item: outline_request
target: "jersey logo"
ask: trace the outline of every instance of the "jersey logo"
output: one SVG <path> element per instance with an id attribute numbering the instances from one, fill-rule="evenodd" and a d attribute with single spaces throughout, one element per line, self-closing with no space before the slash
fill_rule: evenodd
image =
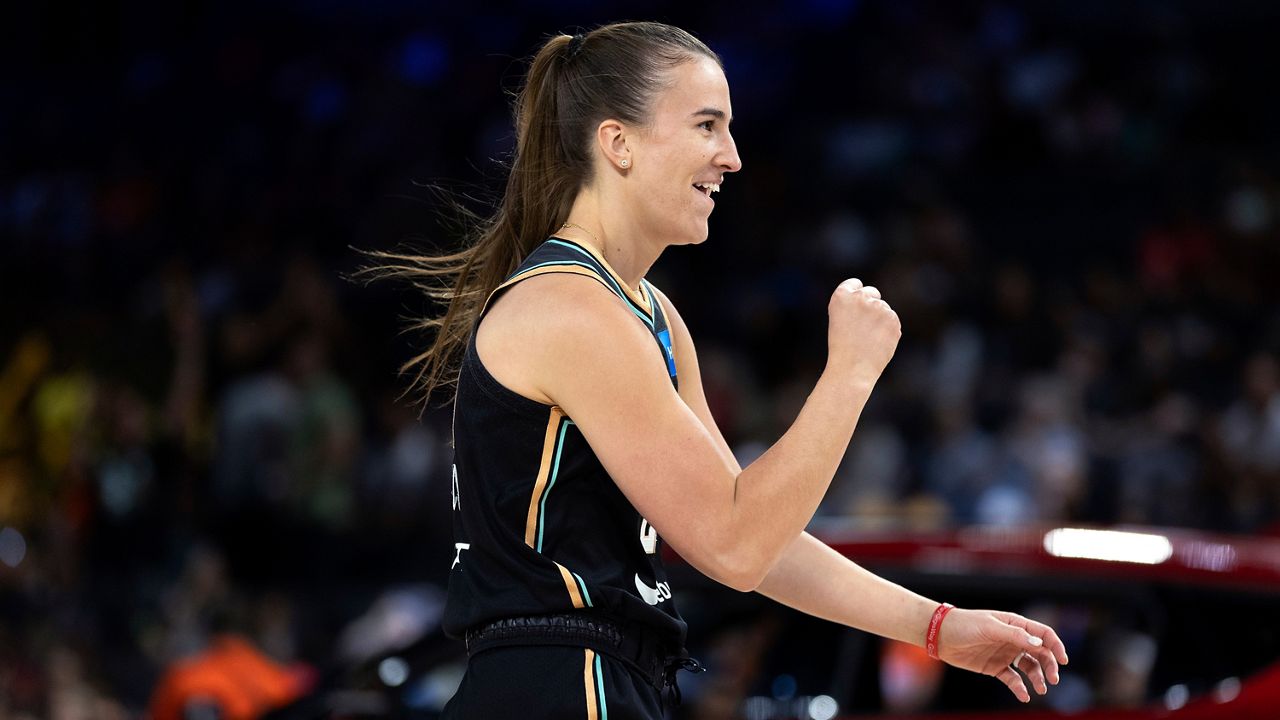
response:
<path id="1" fill-rule="evenodd" d="M 645 552 L 650 555 L 655 554 L 657 550 L 658 536 L 656 529 L 651 526 L 646 519 L 641 518 L 640 531 L 640 541 Z"/>
<path id="2" fill-rule="evenodd" d="M 662 347 L 666 361 L 669 375 L 673 377 L 677 375 L 677 370 L 674 356 L 672 348 L 672 343 L 669 330 L 664 329 L 656 334 Z"/>
<path id="3" fill-rule="evenodd" d="M 672 594 L 668 583 L 662 582 L 657 583 L 657 587 L 651 587 L 646 584 L 637 573 L 634 578 L 637 591 L 642 599 L 649 605 L 656 605 L 665 600 L 670 598 Z"/>
<path id="4" fill-rule="evenodd" d="M 462 551 L 470 548 L 470 543 L 455 543 L 456 552 L 454 561 L 451 566 L 451 570 L 457 566 L 460 562 L 460 556 Z"/>

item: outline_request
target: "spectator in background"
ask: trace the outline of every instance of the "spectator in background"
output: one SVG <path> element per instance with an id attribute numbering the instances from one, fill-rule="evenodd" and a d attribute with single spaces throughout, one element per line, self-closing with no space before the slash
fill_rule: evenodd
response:
<path id="1" fill-rule="evenodd" d="M 1257 529 L 1280 517 L 1280 368 L 1275 355 L 1268 353 L 1255 353 L 1248 358 L 1241 373 L 1240 382 L 1243 393 L 1224 413 L 1219 424 L 1219 437 L 1233 484 L 1231 499 L 1233 508 L 1243 528 Z"/>

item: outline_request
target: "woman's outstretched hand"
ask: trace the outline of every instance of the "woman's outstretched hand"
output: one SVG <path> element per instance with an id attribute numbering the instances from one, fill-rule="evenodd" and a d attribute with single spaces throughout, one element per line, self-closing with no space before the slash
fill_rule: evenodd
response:
<path id="1" fill-rule="evenodd" d="M 967 670 L 993 676 L 1002 681 L 1021 702 L 1029 702 L 1030 696 L 1026 684 L 1015 668 L 1024 674 L 1038 694 L 1046 694 L 1049 684 L 1057 684 L 1059 680 L 1059 665 L 1067 665 L 1068 657 L 1064 645 L 1052 628 L 1013 613 L 987 610 L 968 610 L 956 608 L 947 615 L 941 625 L 938 640 L 938 657 L 946 663 Z"/>

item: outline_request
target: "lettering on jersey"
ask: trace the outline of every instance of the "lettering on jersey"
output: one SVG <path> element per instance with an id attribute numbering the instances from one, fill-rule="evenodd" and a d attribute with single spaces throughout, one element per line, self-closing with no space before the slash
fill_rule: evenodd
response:
<path id="1" fill-rule="evenodd" d="M 641 518 L 640 529 L 640 539 L 642 546 L 647 554 L 651 555 L 655 554 L 657 550 L 658 536 L 656 529 L 651 526 L 646 519 Z"/>
<path id="2" fill-rule="evenodd" d="M 667 362 L 668 372 L 671 377 L 675 377 L 677 373 L 676 364 L 672 347 L 672 343 L 669 330 L 665 329 L 656 334 L 658 338 L 663 350 L 665 358 Z"/>
<path id="3" fill-rule="evenodd" d="M 650 587 L 643 581 L 637 572 L 634 579 L 637 591 L 642 599 L 649 605 L 656 605 L 672 597 L 672 594 L 668 583 L 664 582 L 659 582 L 656 587 Z"/>
<path id="4" fill-rule="evenodd" d="M 456 463 L 452 465 L 452 476 L 451 489 L 452 507 L 454 511 L 459 510 L 460 506 L 459 484 Z"/>
<path id="5" fill-rule="evenodd" d="M 461 560 L 460 559 L 461 552 L 470 548 L 470 543 L 455 543 L 456 552 L 454 560 L 451 566 L 451 570 L 457 567 Z"/>

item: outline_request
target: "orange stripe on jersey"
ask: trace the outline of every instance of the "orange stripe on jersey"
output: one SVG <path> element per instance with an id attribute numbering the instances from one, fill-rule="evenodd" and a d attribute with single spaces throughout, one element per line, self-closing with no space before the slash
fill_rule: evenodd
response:
<path id="1" fill-rule="evenodd" d="M 653 313 L 652 305 L 644 295 L 631 288 L 615 269 L 610 265 L 596 248 L 574 241 L 567 241 L 590 253 L 613 278 L 624 291 L 629 296 L 652 317 Z M 562 238 L 553 238 L 559 240 L 565 240 Z"/>
<path id="2" fill-rule="evenodd" d="M 539 501 L 546 487 L 549 477 L 557 434 L 560 421 L 566 414 L 557 406 L 553 406 L 550 411 L 547 425 L 539 470 L 531 496 L 527 517 L 525 537 L 526 544 L 531 548 L 535 547 L 539 508 Z"/>
<path id="3" fill-rule="evenodd" d="M 562 273 L 577 274 L 594 279 L 612 291 L 607 282 L 595 272 L 579 265 L 566 264 L 562 265 L 556 265 L 537 267 L 518 274 L 511 277 L 495 288 L 487 300 L 481 314 L 483 315 L 495 294 L 508 287 L 525 279 L 548 273 Z"/>
<path id="4" fill-rule="evenodd" d="M 560 573 L 570 595 L 573 606 L 577 609 L 583 609 L 585 605 L 581 594 L 571 572 L 565 566 L 555 563 Z"/>
<path id="5" fill-rule="evenodd" d="M 586 607 L 586 603 L 582 601 L 582 593 L 577 592 L 577 583 L 573 582 L 573 575 L 566 567 L 557 562 L 556 567 L 561 572 L 561 576 L 564 580 L 564 587 L 568 592 L 568 597 L 573 603 L 573 607 L 580 609 Z"/>

